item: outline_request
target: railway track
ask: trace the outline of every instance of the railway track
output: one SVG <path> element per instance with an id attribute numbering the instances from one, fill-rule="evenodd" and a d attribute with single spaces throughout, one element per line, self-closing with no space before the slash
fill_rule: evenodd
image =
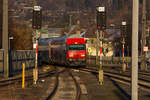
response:
<path id="1" fill-rule="evenodd" d="M 59 82 L 58 84 L 59 80 L 59 74 L 60 73 L 56 72 L 56 77 L 55 84 L 52 90 L 48 95 L 45 100 L 50 100 L 54 94 L 55 94 L 58 87 Z"/>
<path id="2" fill-rule="evenodd" d="M 141 71 L 140 68 L 138 73 L 142 75 L 145 75 L 150 76 L 150 69 L 148 69 L 144 71 Z M 107 67 L 103 66 L 107 69 L 113 69 L 118 71 L 122 71 L 122 67 Z M 127 67 L 126 72 L 130 72 L 130 70 L 132 69 L 128 68 Z"/>
<path id="3" fill-rule="evenodd" d="M 80 86 L 77 81 L 75 77 L 70 70 L 65 68 L 66 69 L 64 69 L 61 71 L 56 73 L 56 77 L 55 86 L 54 84 L 53 89 L 49 94 L 45 100 L 49 100 L 53 99 L 54 100 L 58 100 L 62 98 L 67 98 L 64 100 L 80 100 L 81 91 Z"/>
<path id="4" fill-rule="evenodd" d="M 63 70 L 58 70 L 56 67 L 55 65 L 53 70 L 46 71 L 45 73 L 41 73 L 39 74 L 39 78 L 44 79 L 47 77 L 47 78 L 50 77 L 54 77 L 55 74 L 55 81 L 53 81 L 53 85 L 51 85 L 51 89 L 50 90 L 51 92 L 45 95 L 44 96 L 45 99 L 44 100 L 51 100 L 53 97 L 54 99 L 52 100 L 56 100 L 55 99 L 55 97 L 59 97 L 54 95 L 57 95 L 57 92 L 59 95 L 60 90 L 57 89 L 59 89 L 59 85 L 60 85 L 59 83 L 63 84 L 67 84 L 69 81 L 69 83 L 73 83 L 74 88 L 70 87 L 71 88 L 72 88 L 71 92 L 75 93 L 74 94 L 73 96 L 69 96 L 74 98 L 69 100 L 78 100 L 80 99 L 81 89 L 80 91 L 80 86 L 77 81 L 75 77 L 69 69 L 63 68 L 64 69 L 60 68 Z M 17 82 L 18 85 L 21 85 L 22 79 L 22 77 L 14 77 L 16 78 L 11 78 L 4 80 L 0 80 L 0 87 L 6 86 L 10 86 L 8 85 L 12 86 L 14 83 L 15 87 Z M 31 75 L 25 77 L 26 81 L 28 81 L 28 82 L 32 80 L 33 80 L 33 76 Z M 68 77 L 70 78 L 66 81 L 65 81 L 66 83 L 65 83 L 61 80 L 59 79 L 62 78 L 65 80 L 65 78 L 67 78 Z M 64 78 L 63 74 L 67 74 Z M 43 98 L 42 96 L 42 99 L 40 100 L 43 100 Z M 70 93 L 70 91 L 67 92 Z M 30 83 L 32 83 L 31 81 Z M 65 94 L 65 91 L 64 92 Z"/>
<path id="5" fill-rule="evenodd" d="M 7 79 L 1 80 L 0 81 L 0 87 L 5 86 L 12 84 L 15 84 L 17 82 L 22 82 L 22 76 L 18 76 L 20 77 L 15 77 Z M 47 77 L 55 73 L 55 69 L 51 70 L 49 70 L 43 73 L 39 73 L 39 76 L 38 74 L 39 78 L 42 78 Z M 28 75 L 30 76 L 25 76 L 25 79 L 28 80 L 26 81 L 33 80 L 33 75 Z"/>
<path id="6" fill-rule="evenodd" d="M 104 70 L 107 70 L 108 72 L 108 70 L 115 73 L 119 73 L 129 77 L 131 77 L 131 72 L 129 68 L 124 72 L 123 73 L 121 68 L 119 68 L 119 69 L 114 67 L 112 68 L 104 68 Z M 149 81 L 150 81 L 150 71 L 143 71 L 139 70 L 138 75 L 140 80 Z"/>
<path id="7" fill-rule="evenodd" d="M 147 81 L 147 82 L 150 82 L 150 72 L 149 71 L 141 71 L 139 70 L 138 74 L 139 80 Z M 109 71 L 116 73 L 116 74 L 122 74 L 126 76 L 131 77 L 131 71 L 128 69 L 126 72 L 122 72 L 121 69 L 120 70 L 115 70 L 115 69 L 109 69 Z M 105 68 L 104 70 L 106 70 Z M 107 70 L 108 70 L 108 69 Z"/>
<path id="8" fill-rule="evenodd" d="M 104 75 L 109 77 L 113 80 L 127 85 L 131 85 L 131 76 L 127 74 L 123 73 L 123 74 L 118 72 L 104 71 Z M 139 77 L 138 81 L 139 89 L 141 89 L 145 91 L 150 92 L 150 80 L 140 77 Z M 97 74 L 98 74 L 98 70 L 89 68 L 80 68 L 78 69 L 82 71 L 91 72 Z"/>

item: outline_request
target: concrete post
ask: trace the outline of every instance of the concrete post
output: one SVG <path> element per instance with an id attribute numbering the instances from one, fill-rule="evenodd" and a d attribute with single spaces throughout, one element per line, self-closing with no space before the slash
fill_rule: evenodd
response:
<path id="1" fill-rule="evenodd" d="M 2 26 L 3 30 L 2 33 L 3 31 L 2 38 L 3 36 L 2 41 L 2 47 L 4 50 L 4 77 L 6 77 L 6 79 L 9 75 L 9 63 L 8 59 L 9 61 L 8 56 L 9 58 L 8 53 L 8 0 L 3 0 L 3 25 Z"/>
<path id="2" fill-rule="evenodd" d="M 143 58 L 141 66 L 141 70 L 146 70 L 146 64 L 145 60 L 146 54 L 143 50 L 143 47 L 146 46 L 146 0 L 143 0 L 143 4 L 142 13 L 142 39 L 141 52 L 142 58 Z"/>
<path id="3" fill-rule="evenodd" d="M 131 90 L 132 94 L 131 96 L 131 100 L 138 100 L 138 24 L 139 20 L 138 22 L 139 18 L 138 20 L 139 12 L 138 14 L 139 9 L 138 11 L 139 7 L 139 0 L 133 0 L 133 9 L 132 13 L 133 11 L 132 15 L 133 13 L 132 20 L 132 80 L 131 84 L 132 88 Z"/>

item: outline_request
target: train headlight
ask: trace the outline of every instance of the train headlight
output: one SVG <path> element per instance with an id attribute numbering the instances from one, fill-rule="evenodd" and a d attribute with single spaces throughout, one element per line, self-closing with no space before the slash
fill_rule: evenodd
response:
<path id="1" fill-rule="evenodd" d="M 85 57 L 85 54 L 81 54 L 81 57 Z"/>
<path id="2" fill-rule="evenodd" d="M 69 57 L 73 57 L 73 53 L 69 53 Z"/>

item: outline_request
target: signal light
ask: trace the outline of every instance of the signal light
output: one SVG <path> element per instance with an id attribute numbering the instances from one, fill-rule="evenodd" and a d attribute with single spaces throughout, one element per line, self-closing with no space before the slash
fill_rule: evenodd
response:
<path id="1" fill-rule="evenodd" d="M 35 24 L 33 27 L 34 28 L 36 28 Z"/>
<path id="2" fill-rule="evenodd" d="M 101 26 L 96 27 L 100 30 L 101 28 Z"/>
<path id="3" fill-rule="evenodd" d="M 127 28 L 126 23 L 127 22 L 123 21 L 121 27 L 121 35 L 122 37 L 126 37 L 127 32 Z"/>
<path id="4" fill-rule="evenodd" d="M 41 6 L 34 6 L 33 13 L 32 26 L 33 29 L 41 29 L 42 21 L 42 11 L 40 7 Z"/>
<path id="5" fill-rule="evenodd" d="M 122 32 L 121 36 L 124 37 L 124 34 Z"/>
<path id="6" fill-rule="evenodd" d="M 97 7 L 97 29 L 100 30 L 104 30 L 106 27 L 106 16 L 105 7 Z"/>

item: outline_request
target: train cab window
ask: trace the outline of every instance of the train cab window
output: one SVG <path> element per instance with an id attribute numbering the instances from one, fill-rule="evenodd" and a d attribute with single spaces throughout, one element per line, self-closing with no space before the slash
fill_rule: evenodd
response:
<path id="1" fill-rule="evenodd" d="M 85 50 L 86 49 L 85 45 L 68 45 L 68 50 Z"/>

